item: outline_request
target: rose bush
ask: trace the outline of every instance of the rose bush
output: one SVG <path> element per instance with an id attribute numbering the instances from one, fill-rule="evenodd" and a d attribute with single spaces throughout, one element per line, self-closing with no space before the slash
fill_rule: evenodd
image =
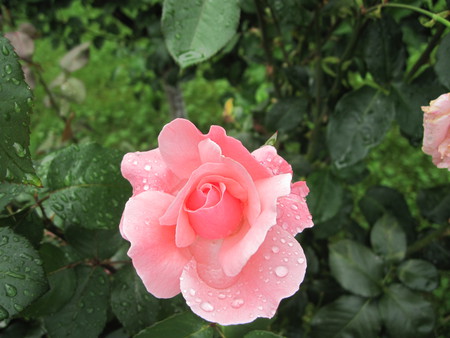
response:
<path id="1" fill-rule="evenodd" d="M 132 244 L 128 253 L 137 272 L 149 292 L 160 298 L 170 298 L 181 292 L 194 313 L 206 319 L 224 325 L 250 322 L 258 317 L 273 317 L 281 299 L 295 294 L 304 277 L 306 266 L 305 254 L 294 236 L 313 224 L 305 199 L 309 191 L 305 182 L 292 183 L 292 167 L 276 151 L 273 146 L 264 146 L 251 153 L 237 140 L 226 135 L 225 129 L 213 125 L 205 136 L 188 120 L 176 119 L 164 127 L 158 138 L 159 148 L 144 152 L 127 153 L 122 162 L 122 174 L 133 185 L 133 195 L 126 204 L 120 226 L 121 235 Z"/>
<path id="2" fill-rule="evenodd" d="M 431 101 L 429 106 L 422 107 L 424 114 L 424 124 L 423 152 L 432 156 L 433 163 L 439 168 L 446 168 L 450 171 L 450 93 L 439 96 L 436 100 Z"/>

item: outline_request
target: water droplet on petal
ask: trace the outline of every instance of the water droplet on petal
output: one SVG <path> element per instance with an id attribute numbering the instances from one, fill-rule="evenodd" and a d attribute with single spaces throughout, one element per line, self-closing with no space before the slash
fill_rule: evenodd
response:
<path id="1" fill-rule="evenodd" d="M 200 306 L 202 310 L 207 311 L 205 312 L 210 312 L 214 310 L 214 306 L 208 302 L 203 302 Z"/>
<path id="2" fill-rule="evenodd" d="M 274 253 L 278 253 L 280 251 L 279 247 L 275 246 L 272 247 L 272 252 Z"/>
<path id="3" fill-rule="evenodd" d="M 195 296 L 196 295 L 196 291 L 194 289 L 190 289 L 189 292 L 191 296 Z"/>
<path id="4" fill-rule="evenodd" d="M 225 299 L 226 297 L 226 295 L 222 293 L 219 293 L 218 296 L 219 299 Z"/>
<path id="5" fill-rule="evenodd" d="M 144 170 L 149 171 L 153 168 L 149 165 L 145 165 Z"/>
<path id="6" fill-rule="evenodd" d="M 303 264 L 305 261 L 305 259 L 303 258 L 298 258 L 297 261 L 299 264 Z"/>
<path id="7" fill-rule="evenodd" d="M 275 273 L 278 277 L 282 278 L 286 276 L 287 275 L 289 271 L 287 267 L 285 266 L 279 266 L 275 268 Z"/>
<path id="8" fill-rule="evenodd" d="M 233 300 L 231 304 L 232 307 L 238 309 L 236 308 L 240 308 L 244 303 L 244 300 L 240 298 Z"/>

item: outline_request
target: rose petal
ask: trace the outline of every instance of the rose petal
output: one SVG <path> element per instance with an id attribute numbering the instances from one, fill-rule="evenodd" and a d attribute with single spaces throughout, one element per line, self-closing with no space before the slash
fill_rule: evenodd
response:
<path id="1" fill-rule="evenodd" d="M 296 292 L 305 275 L 306 267 L 306 260 L 302 249 L 298 242 L 288 233 L 277 226 L 270 229 L 264 242 L 242 270 L 236 283 L 226 288 L 220 289 L 214 288 L 205 283 L 198 275 L 195 259 L 191 260 L 184 270 L 181 279 L 181 289 L 184 297 L 194 313 L 207 320 L 224 325 L 241 324 L 253 321 L 257 317 L 272 318 L 282 298 L 288 297 Z"/>
<path id="2" fill-rule="evenodd" d="M 153 190 L 167 192 L 171 192 L 180 182 L 176 176 L 170 171 L 164 162 L 158 149 L 155 149 L 150 151 L 129 153 L 125 155 L 122 161 L 121 166 L 122 175 L 130 182 L 133 188 L 133 196 L 134 196 L 144 191 Z"/>
<path id="3" fill-rule="evenodd" d="M 306 182 L 300 181 L 292 185 L 291 190 L 291 194 L 279 198 L 277 203 L 278 207 L 277 224 L 294 236 L 302 231 L 306 228 L 310 228 L 314 225 L 305 198 L 309 191 Z"/>
<path id="4" fill-rule="evenodd" d="M 161 155 L 167 165 L 178 177 L 188 179 L 192 172 L 202 164 L 200 158 L 198 146 L 200 142 L 206 138 L 190 121 L 183 119 L 176 119 L 165 125 L 158 138 L 158 142 Z"/>
<path id="5" fill-rule="evenodd" d="M 292 168 L 287 161 L 285 161 L 282 157 L 278 155 L 276 149 L 272 146 L 266 145 L 252 152 L 253 157 L 261 164 L 269 170 L 273 175 L 277 175 L 287 173 L 293 174 Z"/>
<path id="6" fill-rule="evenodd" d="M 213 141 L 218 144 L 222 151 L 222 155 L 230 158 L 236 161 L 245 167 L 254 180 L 257 180 L 269 177 L 270 176 L 270 172 L 256 160 L 248 150 L 244 147 L 240 141 L 232 137 L 227 136 L 225 131 L 222 127 L 213 125 L 215 126 L 211 126 L 210 130 L 206 137 L 208 137 Z"/>
<path id="7" fill-rule="evenodd" d="M 179 278 L 185 265 L 189 262 L 191 255 L 188 250 L 176 247 L 175 242 L 175 226 L 159 226 L 159 218 L 173 200 L 173 196 L 168 194 L 156 191 L 146 191 L 130 199 L 126 204 L 122 220 L 122 232 L 131 244 L 128 254 L 132 259 L 132 262 L 138 274 L 149 292 L 160 298 L 169 298 L 177 295 L 180 291 Z"/>
<path id="8" fill-rule="evenodd" d="M 259 204 L 254 203 L 256 207 L 260 205 L 260 212 L 255 219 L 248 219 L 249 228 L 244 228 L 235 235 L 225 239 L 220 255 L 220 261 L 225 273 L 229 276 L 236 276 L 241 270 L 250 258 L 258 249 L 261 244 L 264 240 L 269 229 L 276 224 L 277 210 L 277 206 L 276 202 L 279 197 L 289 194 L 290 190 L 291 174 L 283 174 L 254 182 L 259 196 Z M 249 202 L 247 207 L 250 209 L 254 206 Z"/>

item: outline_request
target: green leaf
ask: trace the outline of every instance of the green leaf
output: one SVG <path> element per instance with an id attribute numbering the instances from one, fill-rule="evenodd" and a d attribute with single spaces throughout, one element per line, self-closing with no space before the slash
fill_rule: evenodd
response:
<path id="1" fill-rule="evenodd" d="M 434 328 L 435 320 L 432 304 L 424 299 L 419 293 L 414 293 L 400 284 L 392 284 L 386 289 L 384 294 L 379 303 L 379 310 L 390 337 L 421 337 L 428 336 Z"/>
<path id="2" fill-rule="evenodd" d="M 273 319 L 262 318 L 258 318 L 252 322 L 244 324 L 233 325 L 221 326 L 221 330 L 224 336 L 228 338 L 240 337 L 244 337 L 248 333 L 252 331 L 258 331 L 262 330 L 263 331 L 268 330 Z"/>
<path id="3" fill-rule="evenodd" d="M 57 312 L 44 318 L 45 325 L 50 336 L 55 337 L 98 337 L 106 324 L 109 294 L 109 282 L 108 277 L 102 269 L 97 267 L 92 267 L 80 266 L 75 269 L 77 280 L 77 286 L 74 294 L 68 303 Z"/>
<path id="4" fill-rule="evenodd" d="M 330 251 L 329 262 L 332 274 L 344 289 L 357 295 L 368 297 L 375 297 L 381 293 L 381 283 L 383 276 L 383 264 L 382 260 L 366 247 L 356 242 L 349 240 L 342 240 L 329 246 Z"/>
<path id="5" fill-rule="evenodd" d="M 109 258 L 115 254 L 124 243 L 123 239 L 117 229 L 110 230 L 98 229 L 91 230 L 75 225 L 70 225 L 65 232 L 67 242 L 84 258 L 95 258 L 98 260 Z"/>
<path id="6" fill-rule="evenodd" d="M 438 82 L 436 75 L 432 69 L 430 68 L 409 84 L 404 82 L 399 82 L 393 83 L 393 94 L 396 99 L 396 104 L 395 108 L 396 116 L 396 120 L 400 127 L 402 133 L 408 137 L 413 143 L 418 145 L 422 142 L 423 134 L 423 112 L 420 107 L 430 104 L 428 103 L 436 98 L 446 90 Z"/>
<path id="7" fill-rule="evenodd" d="M 76 287 L 76 275 L 73 269 L 68 268 L 69 261 L 65 256 L 63 251 L 59 248 L 49 243 L 45 243 L 41 247 L 39 251 L 41 257 L 42 257 L 44 269 L 48 277 L 50 289 L 27 309 L 26 314 L 35 317 L 40 317 L 57 312 L 60 308 L 68 302 L 73 295 Z"/>
<path id="8" fill-rule="evenodd" d="M 163 4 L 162 23 L 162 28 L 168 50 L 177 63 L 184 68 L 208 59 L 220 50 L 232 38 L 236 31 L 239 20 L 240 12 L 238 1 L 204 0 L 186 0 L 181 3 L 176 0 L 165 0 Z"/>
<path id="9" fill-rule="evenodd" d="M 310 189 L 310 193 L 308 196 L 308 206 L 311 213 L 316 224 L 329 220 L 335 216 L 340 211 L 342 204 L 344 190 L 338 179 L 337 179 L 328 171 L 319 171 L 312 174 L 308 177 L 308 185 Z"/>
<path id="10" fill-rule="evenodd" d="M 265 124 L 272 130 L 276 130 L 282 133 L 285 133 L 294 129 L 299 125 L 302 120 L 307 108 L 307 100 L 303 98 L 299 97 L 292 97 L 288 98 L 283 98 L 276 102 L 269 111 L 266 115 L 266 119 Z"/>
<path id="11" fill-rule="evenodd" d="M 150 327 L 139 332 L 134 338 L 176 338 L 185 337 L 208 338 L 213 337 L 214 331 L 210 323 L 204 321 L 190 312 L 179 313 L 166 319 L 156 323 Z"/>
<path id="12" fill-rule="evenodd" d="M 130 334 L 134 334 L 147 327 L 153 324 L 156 320 L 160 307 L 158 299 L 149 294 L 142 282 L 130 264 L 119 271 L 114 276 L 114 280 L 112 285 L 111 300 L 111 304 L 112 310 L 122 324 Z"/>
<path id="13" fill-rule="evenodd" d="M 401 28 L 391 17 L 386 15 L 377 20 L 373 20 L 369 22 L 364 31 L 363 36 L 360 40 L 364 43 L 363 48 L 364 59 L 369 71 L 377 82 L 384 85 L 387 84 L 402 73 L 405 62 L 405 51 L 403 45 Z"/>
<path id="14" fill-rule="evenodd" d="M 400 192 L 391 188 L 382 186 L 376 186 L 369 188 L 364 196 L 359 202 L 359 206 L 365 217 L 370 224 L 375 224 L 375 222 L 385 214 L 390 214 L 394 216 L 406 234 L 408 241 L 412 241 L 415 237 L 415 230 L 416 222 L 412 216 L 408 206 L 404 197 Z"/>
<path id="15" fill-rule="evenodd" d="M 450 34 L 447 34 L 441 41 L 438 48 L 436 56 L 437 59 L 434 68 L 437 75 L 441 83 L 450 90 L 450 57 L 449 59 L 450 51 Z"/>
<path id="16" fill-rule="evenodd" d="M 131 194 L 130 186 L 120 173 L 120 163 L 122 159 L 121 153 L 103 148 L 95 144 L 88 144 L 81 146 L 71 146 L 58 152 L 50 164 L 47 177 L 50 194 L 49 203 L 52 210 L 68 224 L 76 224 L 91 229 L 115 229 L 119 223 L 124 204 Z"/>
<path id="17" fill-rule="evenodd" d="M 375 253 L 384 257 L 388 262 L 400 262 L 405 256 L 407 247 L 406 236 L 402 228 L 398 224 L 397 220 L 393 216 L 386 214 L 377 221 L 372 229 L 370 236 L 371 245 Z"/>
<path id="18" fill-rule="evenodd" d="M 0 182 L 5 180 L 12 182 L 36 185 L 41 185 L 39 178 L 36 175 L 31 160 L 29 149 L 29 137 L 30 113 L 32 101 L 32 94 L 30 89 L 24 80 L 22 69 L 17 56 L 13 48 L 8 40 L 0 35 L 0 103 Z"/>
<path id="19" fill-rule="evenodd" d="M 330 120 L 327 129 L 327 142 L 329 151 L 333 161 L 337 168 L 343 168 L 352 165 L 365 158 L 370 149 L 374 147 L 380 143 L 389 128 L 394 117 L 394 103 L 391 98 L 374 89 L 367 87 L 362 88 L 344 95 L 338 102 L 334 113 L 330 116 Z"/>
<path id="20" fill-rule="evenodd" d="M 439 281 L 439 273 L 434 265 L 424 260 L 418 259 L 410 259 L 401 264 L 398 269 L 398 276 L 401 282 L 409 288 L 421 291 L 431 291 L 435 289 L 438 285 Z"/>
<path id="21" fill-rule="evenodd" d="M 417 202 L 420 210 L 423 217 L 434 223 L 443 225 L 444 226 L 448 225 L 448 221 L 450 218 L 450 208 L 448 207 L 450 204 L 450 185 L 443 185 L 435 187 L 426 189 L 420 190 L 417 198 Z"/>
<path id="22" fill-rule="evenodd" d="M 10 229 L 6 227 L 0 227 L 0 261 L 2 262 L 0 266 L 0 280 L 2 281 L 0 291 L 0 321 L 13 316 L 23 310 L 36 299 L 48 290 L 48 286 L 42 266 L 42 262 L 37 252 L 25 238 L 15 233 Z"/>
<path id="23" fill-rule="evenodd" d="M 245 335 L 244 338 L 282 338 L 283 336 L 267 331 L 263 330 L 253 330 Z"/>
<path id="24" fill-rule="evenodd" d="M 376 306 L 372 300 L 350 295 L 344 295 L 333 302 L 319 309 L 312 319 L 313 337 L 364 337 L 368 338 L 373 337 L 379 337 L 379 332 L 381 328 L 381 319 Z"/>
<path id="25" fill-rule="evenodd" d="M 13 183 L 4 182 L 0 184 L 0 211 L 1 211 L 10 203 L 17 198 L 18 195 L 30 189 L 30 187 L 25 185 L 14 183 Z"/>

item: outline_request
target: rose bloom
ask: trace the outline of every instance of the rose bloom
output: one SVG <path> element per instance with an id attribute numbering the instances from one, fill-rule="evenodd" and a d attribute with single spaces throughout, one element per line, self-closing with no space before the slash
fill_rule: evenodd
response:
<path id="1" fill-rule="evenodd" d="M 193 312 L 207 320 L 224 325 L 246 323 L 258 317 L 273 317 L 281 299 L 294 295 L 305 275 L 306 263 L 304 252 L 294 236 L 313 223 L 305 199 L 309 191 L 305 182 L 292 183 L 292 167 L 276 151 L 273 146 L 264 146 L 251 153 L 237 140 L 226 135 L 225 129 L 213 125 L 205 136 L 188 120 L 176 119 L 165 126 L 158 137 L 159 147 L 150 151 L 125 154 L 122 164 L 122 174 L 133 185 L 133 195 L 126 204 L 120 226 L 121 235 L 132 244 L 128 253 L 137 272 L 149 292 L 158 298 L 170 298 L 181 292 Z"/>
<path id="2" fill-rule="evenodd" d="M 424 134 L 422 150 L 427 154 L 432 156 L 433 163 L 439 168 L 446 168 L 450 171 L 450 93 L 440 95 L 437 99 L 430 102 L 430 106 L 422 107 L 424 114 Z"/>

